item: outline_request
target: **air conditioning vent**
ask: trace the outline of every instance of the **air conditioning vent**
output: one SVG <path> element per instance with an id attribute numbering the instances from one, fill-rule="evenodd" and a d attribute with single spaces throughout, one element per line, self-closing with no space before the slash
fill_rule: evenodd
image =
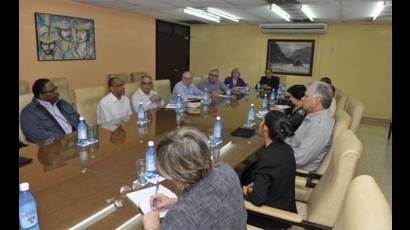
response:
<path id="1" fill-rule="evenodd" d="M 267 24 L 263 24 L 259 25 L 260 28 L 262 32 L 283 33 L 322 33 L 326 32 L 327 26 L 327 24 L 323 23 L 269 23 Z"/>

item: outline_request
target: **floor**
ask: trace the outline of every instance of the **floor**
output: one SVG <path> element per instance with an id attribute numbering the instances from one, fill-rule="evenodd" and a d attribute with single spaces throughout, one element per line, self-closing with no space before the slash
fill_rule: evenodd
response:
<path id="1" fill-rule="evenodd" d="M 361 175 L 370 175 L 375 179 L 386 198 L 386 199 L 392 209 L 392 136 L 388 141 L 389 123 L 385 121 L 379 121 L 368 119 L 363 119 L 356 133 L 358 137 L 362 142 L 363 146 L 363 152 L 356 168 L 356 176 Z"/>

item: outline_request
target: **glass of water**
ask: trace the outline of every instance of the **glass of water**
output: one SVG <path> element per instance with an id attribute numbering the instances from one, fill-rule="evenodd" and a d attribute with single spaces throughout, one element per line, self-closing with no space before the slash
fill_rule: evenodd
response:
<path id="1" fill-rule="evenodd" d="M 137 184 L 142 186 L 148 183 L 147 179 L 145 178 L 146 172 L 146 168 L 145 159 L 141 158 L 143 159 L 137 159 L 136 161 L 136 165 L 137 173 L 138 177 Z"/>
<path id="2" fill-rule="evenodd" d="M 98 140 L 98 127 L 95 125 L 88 125 L 87 130 L 87 137 L 89 142 L 94 142 Z"/>

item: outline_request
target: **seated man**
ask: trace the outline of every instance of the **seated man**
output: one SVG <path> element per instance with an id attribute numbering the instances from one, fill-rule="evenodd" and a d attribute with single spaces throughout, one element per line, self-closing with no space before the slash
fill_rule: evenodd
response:
<path id="1" fill-rule="evenodd" d="M 202 79 L 199 85 L 199 89 L 203 91 L 207 88 L 209 94 L 210 94 L 213 96 L 215 96 L 223 94 L 227 89 L 227 88 L 223 83 L 222 81 L 218 80 L 219 74 L 219 70 L 217 69 L 212 69 L 209 71 L 208 78 L 206 79 Z"/>
<path id="2" fill-rule="evenodd" d="M 152 91 L 153 84 L 151 76 L 147 75 L 141 77 L 140 85 L 140 89 L 139 89 L 133 93 L 131 100 L 134 111 L 138 111 L 139 104 L 142 102 L 143 104 L 144 110 L 147 110 L 157 108 L 161 108 L 165 106 L 165 103 L 158 93 L 153 90 Z"/>
<path id="3" fill-rule="evenodd" d="M 129 117 L 132 113 L 130 103 L 128 97 L 124 94 L 125 90 L 123 81 L 117 77 L 113 77 L 108 80 L 108 85 L 110 93 L 101 99 L 97 107 L 97 124 L 103 124 L 102 127 L 110 130 L 114 130 L 118 127 L 120 123 L 128 121 Z"/>
<path id="4" fill-rule="evenodd" d="M 233 68 L 231 72 L 231 76 L 225 78 L 224 83 L 226 85 L 230 87 L 234 93 L 238 92 L 241 86 L 242 87 L 246 87 L 247 85 L 247 84 L 241 77 L 240 79 L 241 72 L 240 74 L 239 68 Z"/>
<path id="5" fill-rule="evenodd" d="M 21 126 L 22 130 L 28 141 L 37 143 L 56 138 L 71 133 L 74 129 L 75 131 L 78 124 L 80 116 L 69 103 L 59 98 L 58 88 L 48 79 L 37 79 L 33 85 L 32 89 L 34 96 L 32 101 L 22 110 L 20 118 Z"/>
<path id="6" fill-rule="evenodd" d="M 177 98 L 177 95 L 180 94 L 183 100 L 189 98 L 197 98 L 202 96 L 203 92 L 196 87 L 193 83 L 193 79 L 192 74 L 190 71 L 185 71 L 182 75 L 182 80 L 175 85 L 173 91 L 171 98 L 171 101 L 175 103 Z"/>
<path id="7" fill-rule="evenodd" d="M 302 99 L 303 105 L 303 109 L 308 113 L 302 123 L 296 131 L 294 136 L 285 140 L 293 149 L 295 156 L 297 167 L 302 167 L 309 171 L 313 171 L 317 170 L 328 151 L 330 147 L 332 138 L 332 134 L 335 122 L 328 109 L 331 103 L 332 97 L 332 92 L 330 87 L 328 84 L 318 81 L 310 83 Z"/>
<path id="8" fill-rule="evenodd" d="M 273 76 L 273 72 L 272 69 L 268 68 L 265 71 L 265 76 L 263 76 L 261 77 L 259 83 L 260 81 L 261 87 L 265 90 L 272 90 L 272 88 L 276 90 L 274 91 L 277 92 L 279 87 L 280 81 L 279 77 L 275 76 Z M 255 87 L 256 90 L 257 86 L 257 84 Z"/>

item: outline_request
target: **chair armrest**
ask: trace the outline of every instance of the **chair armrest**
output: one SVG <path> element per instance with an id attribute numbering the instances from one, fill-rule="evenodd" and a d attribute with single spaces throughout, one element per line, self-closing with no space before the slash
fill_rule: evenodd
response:
<path id="1" fill-rule="evenodd" d="M 298 168 L 297 170 L 296 168 L 296 175 L 301 177 L 305 177 L 311 179 L 311 180 L 314 179 L 321 180 L 319 179 L 323 176 L 322 175 L 314 172 L 310 172 L 304 169 L 302 169 Z"/>
<path id="2" fill-rule="evenodd" d="M 298 214 L 286 211 L 279 209 L 266 206 L 261 206 L 259 207 L 254 205 L 250 202 L 245 200 L 245 208 L 248 210 L 270 216 L 282 219 L 296 223 L 301 223 L 303 220 L 302 216 L 298 215 Z"/>
<path id="3" fill-rule="evenodd" d="M 302 216 L 298 215 L 298 214 L 286 211 L 279 209 L 266 206 L 257 207 L 250 202 L 245 200 L 245 207 L 249 212 L 254 213 L 261 216 L 285 223 L 302 227 L 306 229 L 317 230 L 331 230 L 331 227 L 303 220 Z"/>

